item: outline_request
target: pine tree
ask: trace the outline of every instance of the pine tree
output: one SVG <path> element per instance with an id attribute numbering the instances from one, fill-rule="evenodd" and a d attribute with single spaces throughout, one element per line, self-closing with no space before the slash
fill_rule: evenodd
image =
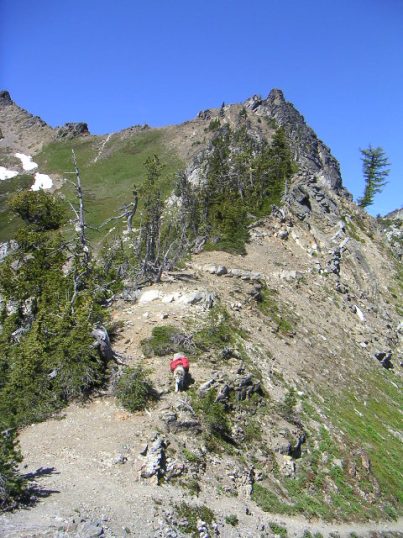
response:
<path id="1" fill-rule="evenodd" d="M 365 181 L 365 188 L 363 196 L 358 201 L 359 206 L 364 208 L 373 204 L 375 194 L 380 193 L 387 182 L 386 179 L 391 170 L 387 168 L 390 164 L 385 154 L 384 150 L 380 147 L 373 148 L 370 144 L 367 149 L 360 149 L 362 156 L 361 158 L 363 163 L 363 174 Z"/>

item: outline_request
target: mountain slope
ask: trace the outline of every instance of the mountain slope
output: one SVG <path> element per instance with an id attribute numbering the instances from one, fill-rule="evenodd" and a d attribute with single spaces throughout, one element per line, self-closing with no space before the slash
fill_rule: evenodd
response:
<path id="1" fill-rule="evenodd" d="M 2 516 L 1 525 L 10 536 L 51 535 L 57 522 L 70 537 L 80 532 L 76 525 L 87 525 L 88 535 L 127 536 L 214 536 L 217 528 L 223 536 L 269 536 L 280 533 L 279 526 L 287 527 L 292 537 L 311 532 L 369 535 L 371 531 L 394 531 L 400 527 L 393 520 L 401 514 L 402 471 L 401 462 L 401 388 L 402 326 L 400 321 L 402 298 L 401 266 L 387 246 L 377 221 L 353 204 L 342 185 L 337 161 L 278 90 L 273 90 L 266 99 L 254 97 L 244 103 L 201 112 L 198 117 L 181 125 L 155 129 L 137 127 L 104 137 L 82 136 L 48 142 L 34 159 L 45 173 L 62 175 L 68 170 L 71 146 L 76 150 L 93 222 L 101 223 L 127 200 L 133 184 L 142 185 L 144 159 L 157 151 L 167 168 L 161 186 L 168 205 L 184 206 L 172 194 L 175 171 L 181 169 L 195 190 L 210 178 L 209 170 L 219 138 L 240 131 L 256 142 L 252 152 L 265 140 L 271 143 L 282 126 L 299 169 L 287 180 L 281 206 L 247 217 L 249 239 L 243 254 L 195 249 L 177 270 L 165 266 L 160 283 L 137 287 L 132 277 L 125 278 L 123 291 L 115 296 L 110 310 L 116 327 L 121 327 L 115 344 L 130 366 L 144 365 L 159 398 L 142 412 L 130 414 L 122 409 L 113 395 L 114 380 L 120 369 L 112 369 L 110 390 L 82 408 L 72 403 L 63 422 L 53 419 L 24 429 L 19 436 L 26 460 L 38 483 L 38 503 L 29 511 Z M 168 367 L 170 356 L 180 348 L 191 356 L 191 382 L 184 393 L 175 393 Z M 228 166 L 227 179 L 241 147 L 231 139 L 219 166 Z M 242 180 L 255 177 L 253 167 L 248 167 Z M 75 512 L 86 521 L 72 522 Z M 67 182 L 60 189 L 68 196 Z"/>
<path id="2" fill-rule="evenodd" d="M 257 97 L 249 99 L 242 105 L 228 105 L 224 107 L 200 112 L 197 118 L 179 125 L 156 129 L 138 126 L 104 136 L 90 136 L 87 129 L 62 128 L 53 130 L 37 117 L 33 117 L 14 103 L 7 92 L 3 92 L 0 102 L 0 128 L 4 136 L 0 141 L 0 165 L 18 170 L 18 159 L 14 156 L 17 151 L 33 156 L 41 172 L 51 176 L 55 188 L 61 188 L 67 197 L 71 197 L 71 189 L 66 179 L 72 170 L 71 149 L 76 149 L 79 167 L 82 171 L 84 188 L 88 190 L 88 207 L 96 225 L 110 217 L 131 196 L 132 184 L 141 185 L 144 180 L 144 162 L 149 155 L 158 154 L 166 167 L 164 174 L 166 180 L 165 195 L 169 195 L 175 173 L 181 169 L 186 169 L 192 182 L 203 176 L 199 164 L 204 161 L 212 140 L 219 129 L 225 126 L 235 129 L 243 126 L 254 139 L 270 141 L 277 127 L 284 127 L 291 145 L 293 156 L 300 169 L 308 171 L 333 190 L 343 192 L 338 163 L 328 149 L 305 123 L 303 118 L 290 103 L 286 102 L 281 91 L 273 90 L 265 100 Z M 0 209 L 4 225 L 0 240 L 7 240 L 15 226 L 6 225 L 9 215 L 6 205 L 7 194 L 21 188 L 21 182 L 9 178 L 2 185 L 3 194 Z M 29 180 L 25 171 L 25 186 Z"/>

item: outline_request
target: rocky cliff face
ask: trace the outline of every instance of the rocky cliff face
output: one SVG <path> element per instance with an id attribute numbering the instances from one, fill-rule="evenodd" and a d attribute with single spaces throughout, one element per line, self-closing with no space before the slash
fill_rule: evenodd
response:
<path id="1" fill-rule="evenodd" d="M 245 106 L 252 110 L 255 114 L 272 118 L 277 124 L 285 129 L 291 144 L 294 158 L 303 171 L 308 171 L 315 175 L 317 179 L 325 185 L 338 192 L 342 192 L 342 182 L 339 165 L 329 148 L 317 137 L 315 133 L 306 123 L 303 116 L 299 113 L 291 103 L 286 101 L 282 91 L 274 88 L 265 99 L 255 96 L 249 99 L 245 102 Z"/>

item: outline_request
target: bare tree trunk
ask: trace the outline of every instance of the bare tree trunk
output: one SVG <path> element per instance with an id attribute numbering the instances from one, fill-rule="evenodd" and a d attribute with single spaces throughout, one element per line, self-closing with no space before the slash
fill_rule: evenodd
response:
<path id="1" fill-rule="evenodd" d="M 127 229 L 128 233 L 132 233 L 132 222 L 138 207 L 138 193 L 136 189 L 133 192 L 134 199 L 132 203 L 129 207 L 130 207 L 130 210 L 127 215 Z"/>
<path id="2" fill-rule="evenodd" d="M 114 360 L 121 364 L 118 359 L 124 359 L 125 357 L 119 353 L 113 350 L 107 330 L 103 326 L 99 326 L 94 328 L 91 334 L 95 340 L 95 347 L 97 347 L 102 358 L 103 359 L 108 362 Z"/>
<path id="3" fill-rule="evenodd" d="M 82 248 L 84 255 L 84 262 L 87 267 L 91 257 L 90 254 L 90 250 L 87 243 L 86 234 L 86 230 L 84 210 L 83 194 L 81 186 L 81 182 L 79 169 L 77 163 L 76 156 L 73 148 L 72 150 L 72 158 L 75 170 L 76 178 L 76 184 L 75 184 L 77 195 L 79 202 L 78 220 L 79 234 L 79 238 Z"/>

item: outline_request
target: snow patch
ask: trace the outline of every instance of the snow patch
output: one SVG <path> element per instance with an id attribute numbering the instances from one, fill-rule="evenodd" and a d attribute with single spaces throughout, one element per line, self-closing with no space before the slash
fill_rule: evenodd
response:
<path id="1" fill-rule="evenodd" d="M 24 153 L 15 153 L 15 157 L 17 157 L 21 161 L 24 171 L 30 171 L 35 169 L 38 167 L 37 163 L 33 162 L 31 156 L 23 154 Z"/>
<path id="2" fill-rule="evenodd" d="M 5 180 L 10 179 L 17 176 L 19 173 L 20 172 L 9 170 L 1 165 L 0 168 L 0 180 Z"/>
<path id="3" fill-rule="evenodd" d="M 51 178 L 48 175 L 39 173 L 38 172 L 34 174 L 35 181 L 31 188 L 32 191 L 37 191 L 41 189 L 49 189 L 53 186 L 53 182 Z"/>

